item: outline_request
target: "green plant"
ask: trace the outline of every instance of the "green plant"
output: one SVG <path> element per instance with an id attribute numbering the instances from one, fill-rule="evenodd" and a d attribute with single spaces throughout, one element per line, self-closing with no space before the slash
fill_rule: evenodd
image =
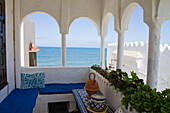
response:
<path id="1" fill-rule="evenodd" d="M 170 89 L 167 89 L 161 92 L 157 92 L 156 89 L 151 89 L 150 86 L 146 85 L 144 85 L 143 79 L 139 79 L 139 78 L 132 70 L 131 75 L 129 75 L 125 72 L 121 71 L 120 69 L 114 70 L 109 73 L 101 68 L 97 65 L 92 65 L 94 66 L 90 67 L 99 73 L 107 79 L 115 88 L 120 90 L 124 96 L 124 97 L 121 102 L 125 107 L 127 110 L 130 104 L 130 110 L 132 110 L 132 108 L 136 109 L 136 111 L 140 113 L 144 112 L 149 113 L 170 113 Z"/>
<path id="2" fill-rule="evenodd" d="M 165 102 L 166 103 L 162 106 L 161 111 L 162 113 L 166 113 L 166 111 L 169 111 L 170 113 L 170 89 L 165 89 L 167 90 L 162 91 L 162 94 L 165 99 L 164 103 Z"/>
<path id="3" fill-rule="evenodd" d="M 111 84 L 112 86 L 113 84 L 116 89 L 117 89 L 117 88 L 121 91 L 125 89 L 127 86 L 127 82 L 123 80 L 124 75 L 125 76 L 128 76 L 127 73 L 123 72 L 119 69 L 115 71 L 114 70 L 112 71 L 108 74 L 107 73 L 106 79 L 108 79 L 108 80 Z"/>
<path id="4" fill-rule="evenodd" d="M 166 99 L 168 97 L 163 95 L 165 94 L 158 92 L 156 92 L 156 89 L 151 89 L 150 86 L 147 85 L 137 84 L 137 88 L 132 91 L 132 93 L 125 94 L 125 96 L 122 100 L 122 105 L 124 105 L 127 110 L 128 108 L 128 106 L 131 105 L 130 108 L 131 111 L 133 107 L 134 108 L 135 108 L 137 112 L 142 113 L 142 112 L 151 113 L 168 113 L 169 111 L 169 103 L 170 101 Z M 166 92 L 165 95 L 167 95 Z M 125 91 L 128 92 L 130 91 Z M 127 90 L 129 90 L 128 88 Z"/>
<path id="5" fill-rule="evenodd" d="M 102 68 L 98 65 L 96 64 L 90 67 L 92 68 L 92 69 L 96 71 L 101 69 Z"/>
<path id="6" fill-rule="evenodd" d="M 103 69 L 98 65 L 94 64 L 96 65 L 91 66 L 92 69 L 96 71 L 104 77 L 107 77 L 105 76 L 109 73 L 107 71 Z"/>

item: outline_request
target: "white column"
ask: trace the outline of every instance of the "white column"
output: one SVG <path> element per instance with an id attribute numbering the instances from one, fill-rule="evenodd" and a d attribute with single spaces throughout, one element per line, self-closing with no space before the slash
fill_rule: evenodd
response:
<path id="1" fill-rule="evenodd" d="M 123 63 L 124 49 L 124 35 L 125 37 L 124 33 L 125 35 L 124 30 L 120 30 L 122 31 L 118 31 L 118 40 L 117 53 L 117 69 L 123 69 Z"/>
<path id="2" fill-rule="evenodd" d="M 105 36 L 101 36 L 101 41 L 100 54 L 100 67 L 104 69 L 105 57 Z"/>
<path id="3" fill-rule="evenodd" d="M 151 88 L 155 88 L 157 87 L 158 73 L 159 65 L 159 61 L 160 45 L 160 28 L 159 26 L 157 27 L 149 27 L 149 38 L 148 53 L 148 60 L 147 75 L 147 83 L 150 87 L 151 85 Z"/>
<path id="4" fill-rule="evenodd" d="M 62 48 L 61 52 L 62 62 L 62 66 L 64 66 L 65 68 L 66 64 L 66 34 L 61 34 L 62 38 L 61 41 L 62 39 Z"/>

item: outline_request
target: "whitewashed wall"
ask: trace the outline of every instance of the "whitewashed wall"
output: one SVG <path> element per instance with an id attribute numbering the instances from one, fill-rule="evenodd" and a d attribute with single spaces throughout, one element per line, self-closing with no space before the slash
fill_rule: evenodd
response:
<path id="1" fill-rule="evenodd" d="M 25 17 L 21 27 L 21 47 L 22 45 L 21 50 L 21 56 L 22 54 L 21 59 L 21 65 L 24 66 L 29 66 L 29 46 L 31 42 L 34 44 L 35 44 L 35 26 L 33 22 L 27 17 L 26 18 Z"/>
<path id="2" fill-rule="evenodd" d="M 30 73 L 28 74 L 36 73 L 45 72 L 45 83 L 77 83 L 86 82 L 88 80 L 88 76 L 90 71 L 90 67 L 22 67 L 21 69 L 21 73 Z M 20 80 L 20 77 L 19 78 Z"/>
<path id="3" fill-rule="evenodd" d="M 124 66 L 123 70 L 129 73 L 131 72 L 129 71 L 134 71 L 138 73 L 139 77 L 144 79 L 146 83 L 147 69 L 147 64 L 148 48 L 148 44 L 143 42 L 125 42 L 124 47 L 125 45 L 125 51 L 134 51 L 139 52 L 142 56 L 141 60 L 139 63 L 137 58 L 133 58 L 128 56 L 124 56 L 124 62 L 123 64 Z M 170 46 L 166 45 L 160 45 L 160 52 L 159 67 L 158 74 L 159 72 L 158 83 L 157 89 L 160 91 L 160 90 L 164 90 L 166 88 L 170 88 L 170 53 Z M 112 51 L 116 51 L 117 45 L 116 43 L 110 43 L 109 45 L 108 43 L 107 61 L 107 65 L 108 67 L 111 62 L 111 59 L 117 59 L 116 55 L 112 53 L 114 52 Z M 114 62 L 115 68 L 116 66 L 116 62 Z"/>

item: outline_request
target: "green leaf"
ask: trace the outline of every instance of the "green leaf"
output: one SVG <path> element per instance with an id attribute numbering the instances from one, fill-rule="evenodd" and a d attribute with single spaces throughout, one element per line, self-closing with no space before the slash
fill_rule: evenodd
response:
<path id="1" fill-rule="evenodd" d="M 170 94 L 168 94 L 167 97 L 167 101 L 170 102 Z"/>
<path id="2" fill-rule="evenodd" d="M 165 108 L 163 107 L 161 107 L 161 112 L 163 113 L 167 113 Z"/>
<path id="3" fill-rule="evenodd" d="M 131 100 L 133 101 L 137 100 L 135 98 L 135 95 L 133 93 L 131 96 Z"/>
<path id="4" fill-rule="evenodd" d="M 142 103 L 140 102 L 142 101 L 137 101 L 136 100 L 135 105 L 139 107 Z"/>
<path id="5" fill-rule="evenodd" d="M 144 95 L 149 99 L 150 99 L 150 95 L 148 94 Z"/>
<path id="6" fill-rule="evenodd" d="M 152 104 L 148 103 L 149 102 L 144 102 L 144 108 L 146 111 L 150 111 L 152 107 Z"/>
<path id="7" fill-rule="evenodd" d="M 136 74 L 136 72 L 135 74 L 133 70 L 131 73 L 131 75 L 133 80 L 138 80 L 139 78 Z"/>

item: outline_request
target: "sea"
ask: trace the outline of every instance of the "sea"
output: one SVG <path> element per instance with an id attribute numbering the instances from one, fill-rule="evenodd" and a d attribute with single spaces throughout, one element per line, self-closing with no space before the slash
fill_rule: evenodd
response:
<path id="1" fill-rule="evenodd" d="M 100 48 L 89 48 L 67 47 L 66 50 L 66 66 L 91 66 L 95 64 L 99 65 L 100 63 Z M 61 48 L 59 47 L 37 47 L 40 49 L 37 53 L 37 66 L 61 66 Z M 105 49 L 105 62 L 107 57 L 107 49 Z"/>

